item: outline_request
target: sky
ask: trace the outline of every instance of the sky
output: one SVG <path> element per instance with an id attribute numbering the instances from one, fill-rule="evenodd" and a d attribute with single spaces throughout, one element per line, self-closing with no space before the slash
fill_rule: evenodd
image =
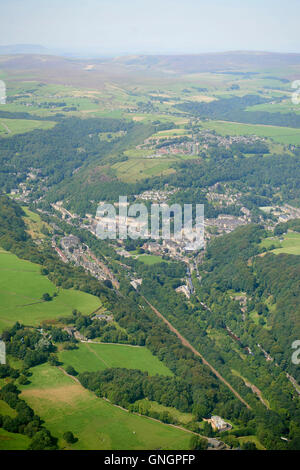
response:
<path id="1" fill-rule="evenodd" d="M 216 52 L 238 50 L 252 50 L 280 52 L 300 52 L 299 20 L 300 16 L 300 0 L 291 0 L 284 2 L 280 0 L 25 0 L 0 0 L 0 45 L 25 44 L 37 44 L 52 49 L 58 49 L 65 52 L 78 51 L 101 55 L 191 53 Z"/>

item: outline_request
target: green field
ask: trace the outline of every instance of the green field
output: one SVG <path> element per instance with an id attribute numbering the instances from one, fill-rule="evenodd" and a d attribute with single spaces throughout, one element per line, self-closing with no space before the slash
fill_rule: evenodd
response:
<path id="1" fill-rule="evenodd" d="M 67 431 L 73 432 L 78 441 L 70 447 L 77 450 L 103 450 L 116 449 L 120 450 L 149 449 L 174 449 L 179 450 L 188 449 L 191 434 L 176 428 L 142 417 L 129 413 L 97 397 L 67 376 L 60 370 L 47 364 L 32 369 L 33 374 L 30 378 L 31 384 L 22 387 L 22 397 L 45 422 L 45 426 L 49 429 L 54 436 L 59 438 L 59 444 L 63 447 L 67 447 L 62 437 L 63 433 Z"/>
<path id="2" fill-rule="evenodd" d="M 112 167 L 112 169 L 116 170 L 117 177 L 123 181 L 128 182 L 134 182 L 140 179 L 153 176 L 165 175 L 175 171 L 171 167 L 175 160 L 167 157 L 162 157 L 160 158 L 132 158 L 126 161 L 114 164 Z"/>
<path id="3" fill-rule="evenodd" d="M 247 442 L 251 442 L 255 444 L 258 450 L 266 450 L 264 446 L 259 442 L 258 438 L 254 435 L 250 436 L 248 436 L 238 437 L 239 442 L 243 443 Z"/>
<path id="4" fill-rule="evenodd" d="M 24 216 L 24 220 L 27 226 L 27 231 L 31 237 L 32 238 L 34 239 L 41 238 L 41 239 L 45 238 L 45 234 L 41 232 L 42 227 L 47 228 L 48 232 L 52 232 L 52 228 L 49 225 L 42 221 L 42 220 L 38 214 L 29 210 L 27 206 L 22 206 L 22 208 L 26 215 Z"/>
<path id="5" fill-rule="evenodd" d="M 146 122 L 144 123 L 156 121 L 158 120 L 163 123 L 169 122 L 173 122 L 178 125 L 185 124 L 189 121 L 188 120 L 183 114 L 183 118 L 179 117 L 170 115 L 171 116 L 157 114 L 140 113 L 136 112 L 138 113 L 124 113 L 123 115 L 125 118 L 132 119 L 135 121 L 140 122 Z"/>
<path id="6" fill-rule="evenodd" d="M 141 411 L 141 409 L 159 412 L 159 413 L 163 412 L 167 412 L 181 425 L 186 425 L 195 419 L 192 413 L 185 413 L 181 412 L 178 410 L 176 408 L 162 405 L 154 401 L 151 401 L 147 399 L 143 399 L 136 402 L 139 406 Z"/>
<path id="7" fill-rule="evenodd" d="M 5 401 L 1 400 L 0 401 L 0 415 L 14 417 L 16 417 L 17 413 L 17 412 L 8 405 Z"/>
<path id="8" fill-rule="evenodd" d="M 66 365 L 72 365 L 77 372 L 92 371 L 102 370 L 107 368 L 116 367 L 135 369 L 139 369 L 143 371 L 147 371 L 151 375 L 159 374 L 160 375 L 172 375 L 171 371 L 156 357 L 152 355 L 150 351 L 144 347 L 134 347 L 125 345 L 113 344 L 103 344 L 81 343 L 78 350 L 68 350 L 60 352 L 59 359 Z"/>
<path id="9" fill-rule="evenodd" d="M 56 123 L 55 122 L 47 121 L 30 120 L 24 119 L 6 119 L 0 118 L 0 136 L 9 136 L 17 134 L 24 133 L 31 131 L 35 129 L 41 129 L 45 130 L 54 127 Z"/>
<path id="10" fill-rule="evenodd" d="M 247 111 L 260 111 L 272 113 L 294 113 L 298 114 L 300 113 L 300 109 L 299 105 L 295 104 L 293 104 L 291 98 L 278 103 L 272 103 L 274 104 L 269 103 L 257 105 L 246 108 Z"/>
<path id="11" fill-rule="evenodd" d="M 202 122 L 202 126 L 209 129 L 214 130 L 221 135 L 255 135 L 259 137 L 263 137 L 272 139 L 276 142 L 288 145 L 300 145 L 300 133 L 299 129 L 290 128 L 286 127 L 272 126 L 262 125 L 254 125 L 238 123 L 234 122 L 216 121 L 209 121 L 207 122 Z"/>
<path id="12" fill-rule="evenodd" d="M 30 443 L 30 439 L 26 436 L 21 434 L 12 433 L 8 432 L 1 428 L 0 429 L 0 450 L 27 450 Z"/>
<path id="13" fill-rule="evenodd" d="M 157 255 L 150 255 L 145 254 L 138 256 L 138 260 L 142 262 L 147 265 L 151 265 L 163 262 L 169 262 L 167 261 L 162 259 L 162 257 Z"/>
<path id="14" fill-rule="evenodd" d="M 175 129 L 160 131 L 157 133 L 152 135 L 151 138 L 153 139 L 160 138 L 158 139 L 165 138 L 169 138 L 188 136 L 186 137 L 191 137 L 191 133 L 187 130 L 182 128 L 177 128 L 179 129 Z"/>
<path id="15" fill-rule="evenodd" d="M 68 290 L 63 289 L 57 290 L 56 286 L 45 276 L 40 275 L 40 266 L 31 262 L 17 258 L 14 254 L 2 251 L 0 254 L 0 296 L 1 300 L 0 315 L 0 330 L 6 327 L 12 326 L 16 321 L 29 325 L 36 325 L 45 320 L 54 319 L 64 315 L 69 315 L 75 308 L 83 313 L 88 314 L 96 310 L 100 307 L 100 302 L 98 298 L 83 292 L 77 291 L 72 289 Z M 47 292 L 51 295 L 58 291 L 58 295 L 49 302 L 45 302 L 41 301 L 42 295 Z"/>
<path id="16" fill-rule="evenodd" d="M 266 248 L 270 248 L 273 244 L 276 248 L 271 251 L 276 254 L 285 253 L 295 255 L 300 255 L 300 233 L 294 232 L 288 232 L 287 234 L 281 237 L 269 237 L 262 241 L 261 246 Z"/>
<path id="17" fill-rule="evenodd" d="M 102 108 L 98 102 L 101 95 L 98 91 L 85 91 L 69 86 L 49 84 L 44 84 L 34 81 L 26 82 L 10 83 L 8 88 L 7 93 L 10 98 L 14 98 L 13 102 L 9 102 L 2 106 L 2 110 L 10 112 L 25 112 L 37 116 L 49 116 L 50 120 L 52 115 L 58 113 L 62 113 L 66 115 L 77 115 L 96 112 Z M 68 110 L 64 108 L 76 107 L 76 110 Z M 47 105 L 48 101 L 52 104 Z"/>

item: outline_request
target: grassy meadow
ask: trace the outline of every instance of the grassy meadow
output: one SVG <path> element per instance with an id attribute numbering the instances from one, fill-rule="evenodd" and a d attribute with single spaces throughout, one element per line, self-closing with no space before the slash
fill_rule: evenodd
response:
<path id="1" fill-rule="evenodd" d="M 45 422 L 46 426 L 54 436 L 59 438 L 59 443 L 61 447 L 77 450 L 111 450 L 115 449 L 122 450 L 154 449 L 179 450 L 188 449 L 191 434 L 182 430 L 154 421 L 150 419 L 132 414 L 101 399 L 64 374 L 60 369 L 45 364 L 32 369 L 33 374 L 30 378 L 31 384 L 22 387 L 21 396 Z M 78 440 L 74 445 L 67 445 L 62 437 L 65 431 L 72 431 Z"/>
<path id="2" fill-rule="evenodd" d="M 280 237 L 270 237 L 263 240 L 261 244 L 262 247 L 269 248 L 274 245 L 274 249 L 271 251 L 275 254 L 279 254 L 283 253 L 295 255 L 300 255 L 300 233 L 290 231 L 287 234 Z"/>
<path id="3" fill-rule="evenodd" d="M 67 290 L 63 289 L 58 289 L 47 277 L 40 274 L 41 266 L 18 258 L 13 254 L 4 251 L 0 251 L 0 296 L 1 300 L 0 313 L 0 331 L 11 326 L 17 321 L 29 325 L 39 325 L 42 321 L 54 319 L 71 313 L 73 309 L 77 309 L 83 313 L 88 314 L 96 310 L 100 307 L 100 302 L 98 298 L 89 294 L 71 289 Z M 48 292 L 51 296 L 56 292 L 59 294 L 49 302 L 45 302 L 41 300 L 43 294 Z"/>
<path id="4" fill-rule="evenodd" d="M 8 432 L 1 428 L 0 429 L 0 451 L 3 450 L 27 450 L 30 443 L 30 439 L 26 436 L 25 435 Z"/>
<path id="5" fill-rule="evenodd" d="M 27 227 L 27 231 L 29 235 L 30 235 L 32 239 L 41 239 L 45 238 L 45 234 L 40 230 L 44 227 L 50 232 L 52 232 L 52 228 L 47 223 L 43 222 L 38 213 L 33 212 L 26 207 L 27 206 L 22 206 L 23 211 L 25 212 L 24 221 L 26 223 Z"/>
<path id="6" fill-rule="evenodd" d="M 37 129 L 47 130 L 55 126 L 56 122 L 47 121 L 43 121 L 23 119 L 6 119 L 0 118 L 0 137 L 7 136 L 11 136 L 17 134 L 25 133 Z"/>
<path id="7" fill-rule="evenodd" d="M 118 178 L 123 181 L 128 182 L 132 182 L 149 177 L 169 174 L 175 171 L 171 167 L 175 160 L 174 158 L 163 157 L 157 158 L 149 158 L 132 158 L 124 162 L 119 162 L 113 165 L 112 167 L 116 172 Z"/>
<path id="8" fill-rule="evenodd" d="M 173 375 L 171 371 L 156 357 L 152 355 L 150 351 L 144 347 L 136 347 L 118 344 L 102 344 L 80 343 L 78 350 L 67 350 L 60 352 L 59 359 L 63 362 L 64 366 L 68 365 L 72 365 L 78 373 L 86 371 L 91 372 L 108 368 L 117 367 L 135 369 L 146 371 L 151 375 L 159 374 L 160 375 Z"/>
<path id="9" fill-rule="evenodd" d="M 150 255 L 144 254 L 138 256 L 138 260 L 142 262 L 147 265 L 153 265 L 158 263 L 167 262 L 168 262 L 167 260 L 163 260 L 161 256 L 155 255 Z"/>

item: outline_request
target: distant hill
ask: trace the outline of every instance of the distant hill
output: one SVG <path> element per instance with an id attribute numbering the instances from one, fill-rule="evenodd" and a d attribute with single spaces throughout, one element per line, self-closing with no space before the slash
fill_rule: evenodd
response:
<path id="1" fill-rule="evenodd" d="M 285 66 L 300 65 L 300 54 L 259 52 L 235 51 L 237 52 L 211 53 L 192 55 L 142 55 L 123 57 L 119 57 L 112 60 L 115 62 L 122 63 L 128 66 L 141 68 L 158 69 L 176 73 L 188 73 L 211 72 L 237 70 L 242 70 L 283 67 Z"/>
<path id="2" fill-rule="evenodd" d="M 291 54 L 260 52 L 234 52 L 212 53 L 193 55 L 141 55 L 123 56 L 111 58 L 99 58 L 101 51 L 99 51 L 98 58 L 73 56 L 67 57 L 38 45 L 0 46 L 0 68 L 16 78 L 22 77 L 24 73 L 30 73 L 35 79 L 55 83 L 60 83 L 75 86 L 85 86 L 97 89 L 104 86 L 105 81 L 110 80 L 121 82 L 129 78 L 132 83 L 139 80 L 143 77 L 159 77 L 164 78 L 184 74 L 209 73 L 233 73 L 247 77 L 263 71 L 278 75 L 290 80 L 298 78 L 300 70 L 300 54 Z"/>
<path id="3" fill-rule="evenodd" d="M 217 53 L 187 54 L 183 55 L 134 55 L 111 57 L 105 57 L 101 56 L 101 50 L 96 56 L 93 52 L 89 57 L 88 52 L 82 53 L 78 52 L 68 53 L 57 50 L 49 49 L 40 45 L 29 45 L 31 44 L 19 45 L 0 45 L 0 55 L 22 55 L 21 66 L 27 63 L 32 66 L 36 62 L 40 62 L 40 57 L 33 56 L 47 56 L 42 59 L 46 62 L 54 63 L 50 56 L 55 56 L 60 62 L 65 61 L 66 66 L 76 63 L 79 67 L 87 62 L 92 63 L 97 67 L 102 67 L 107 64 L 113 67 L 118 67 L 141 70 L 164 72 L 183 73 L 217 72 L 226 71 L 239 71 L 241 74 L 244 71 L 252 71 L 264 69 L 273 69 L 292 66 L 300 66 L 300 53 L 281 53 L 250 51 L 236 51 Z M 21 58 L 14 58 L 19 61 Z"/>
<path id="4" fill-rule="evenodd" d="M 48 49 L 40 45 L 22 44 L 16 44 L 12 45 L 0 45 L 0 53 L 1 55 L 22 54 L 45 54 L 52 53 Z"/>

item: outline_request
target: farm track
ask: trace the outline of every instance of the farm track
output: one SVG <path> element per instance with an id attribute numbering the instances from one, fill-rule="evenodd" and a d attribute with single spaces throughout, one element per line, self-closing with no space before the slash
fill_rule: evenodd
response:
<path id="1" fill-rule="evenodd" d="M 164 322 L 169 328 L 180 340 L 183 345 L 191 350 L 196 356 L 200 357 L 203 363 L 209 367 L 216 377 L 224 383 L 239 400 L 242 403 L 249 409 L 251 409 L 251 407 L 240 395 L 229 383 L 208 361 L 204 357 L 204 356 L 195 349 L 179 332 L 152 304 L 143 296 L 142 297 L 144 300 L 150 307 L 157 316 L 164 321 Z"/>
<path id="2" fill-rule="evenodd" d="M 135 348 L 142 348 L 145 346 L 134 345 L 125 343 L 121 343 L 105 342 L 89 340 L 80 340 L 81 343 L 95 344 L 110 345 L 119 346 L 123 346 Z"/>
<path id="3" fill-rule="evenodd" d="M 72 374 L 68 374 L 64 368 L 60 366 L 58 366 L 58 369 L 62 372 L 67 376 L 77 383 L 78 384 L 82 386 L 80 382 L 76 377 L 71 375 Z"/>
<path id="4" fill-rule="evenodd" d="M 2 126 L 5 128 L 6 132 L 10 134 L 11 132 L 12 134 L 12 132 L 4 122 L 1 122 Z"/>
<path id="5" fill-rule="evenodd" d="M 212 439 L 206 436 L 203 436 L 195 432 L 178 425 L 167 423 L 165 423 L 155 418 L 141 414 L 136 412 L 132 412 L 132 414 L 134 414 L 143 418 L 151 420 L 157 422 L 166 426 L 169 426 L 183 431 L 191 434 L 199 436 L 204 439 L 210 442 L 216 441 L 216 439 Z M 58 366 L 58 369 L 78 384 L 85 390 L 86 390 L 82 385 L 78 379 L 76 377 L 69 374 L 60 366 Z M 113 406 L 122 410 L 128 413 L 130 411 L 120 405 L 114 404 L 108 399 L 104 397 L 99 398 L 104 400 Z M 222 441 L 217 441 L 223 444 Z"/>

